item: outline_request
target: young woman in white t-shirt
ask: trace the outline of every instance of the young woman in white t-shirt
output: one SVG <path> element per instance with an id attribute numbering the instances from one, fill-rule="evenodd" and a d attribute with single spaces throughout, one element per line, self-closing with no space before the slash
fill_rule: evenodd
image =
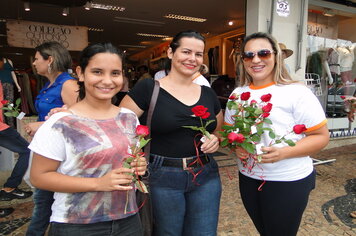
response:
<path id="1" fill-rule="evenodd" d="M 146 164 L 145 158 L 141 157 L 132 163 L 132 169 L 122 167 L 124 159 L 129 155 L 129 147 L 137 143 L 135 130 L 138 123 L 137 116 L 130 110 L 113 105 L 110 100 L 121 89 L 123 82 L 123 63 L 122 54 L 112 45 L 108 43 L 103 44 L 99 43 L 89 46 L 82 51 L 79 65 L 76 70 L 79 78 L 79 95 L 82 100 L 70 107 L 69 112 L 60 112 L 53 115 L 44 123 L 36 133 L 30 147 L 34 154 L 31 171 L 31 183 L 38 188 L 55 192 L 52 208 L 51 223 L 49 235 L 63 236 L 112 235 L 142 235 L 142 230 L 135 198 L 135 190 L 132 183 L 132 173 L 145 174 Z"/>
<path id="2" fill-rule="evenodd" d="M 310 155 L 319 151 L 328 144 L 329 136 L 325 114 L 318 100 L 307 87 L 292 80 L 283 64 L 281 50 L 273 37 L 265 33 L 255 33 L 245 38 L 241 48 L 242 50 L 240 61 L 240 86 L 232 92 L 238 94 L 245 92 L 251 92 L 250 102 L 253 99 L 259 101 L 261 96 L 268 93 L 272 95 L 270 102 L 273 106 L 269 118 L 273 123 L 272 127 L 277 135 L 282 136 L 291 131 L 296 124 L 304 124 L 308 129 L 302 134 L 288 134 L 286 138 L 291 139 L 297 144 L 293 147 L 285 144 L 270 145 L 272 140 L 267 134 L 263 134 L 261 142 L 265 146 L 261 148 L 262 153 L 262 160 L 250 170 L 239 161 L 239 183 L 242 200 L 247 211 L 259 233 L 264 236 L 293 236 L 297 234 L 302 216 L 308 201 L 309 194 L 315 185 L 315 173 Z M 224 117 L 226 125 L 233 124 L 234 110 L 227 109 Z M 238 148 L 235 153 L 239 157 L 244 157 L 247 153 L 244 149 Z M 264 183 L 262 190 L 258 188 Z"/>

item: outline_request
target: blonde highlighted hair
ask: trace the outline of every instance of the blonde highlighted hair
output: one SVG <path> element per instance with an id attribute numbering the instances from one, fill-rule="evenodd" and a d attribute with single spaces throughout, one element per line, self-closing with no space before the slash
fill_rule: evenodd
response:
<path id="1" fill-rule="evenodd" d="M 282 56 L 282 52 L 276 40 L 272 35 L 265 33 L 261 32 L 257 32 L 250 35 L 245 38 L 241 46 L 241 54 L 244 52 L 247 42 L 254 39 L 265 39 L 269 41 L 275 54 L 275 59 L 274 74 L 273 79 L 276 84 L 290 84 L 296 82 L 292 79 L 287 70 L 284 63 Z M 242 58 L 240 55 L 239 59 L 238 68 L 240 76 L 239 81 L 240 79 L 240 86 L 249 86 L 252 82 L 252 78 L 247 72 L 244 67 Z"/>

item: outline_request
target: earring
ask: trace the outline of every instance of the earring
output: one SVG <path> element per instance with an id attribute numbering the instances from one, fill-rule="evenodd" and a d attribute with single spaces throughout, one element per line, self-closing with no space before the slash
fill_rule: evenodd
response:
<path id="1" fill-rule="evenodd" d="M 52 69 L 51 64 L 48 64 L 48 73 L 51 74 L 52 73 Z"/>

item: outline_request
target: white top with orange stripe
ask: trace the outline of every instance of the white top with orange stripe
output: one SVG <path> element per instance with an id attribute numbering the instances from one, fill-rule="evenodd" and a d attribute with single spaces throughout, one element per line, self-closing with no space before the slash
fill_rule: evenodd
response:
<path id="1" fill-rule="evenodd" d="M 251 92 L 250 102 L 253 99 L 259 102 L 262 95 L 270 93 L 272 96 L 270 103 L 273 104 L 269 118 L 273 123 L 271 127 L 275 132 L 277 136 L 281 137 L 287 134 L 286 138 L 291 139 L 295 142 L 303 138 L 306 135 L 302 134 L 298 135 L 292 132 L 293 126 L 297 124 L 303 124 L 309 129 L 305 132 L 315 130 L 325 125 L 327 121 L 323 110 L 318 100 L 308 87 L 298 83 L 287 85 L 278 85 L 272 84 L 262 87 L 246 86 L 236 88 L 232 93 L 240 94 L 244 92 Z M 313 170 L 312 159 L 308 156 L 302 157 L 290 158 L 273 163 L 268 163 L 264 164 L 260 163 L 254 167 L 252 171 L 248 172 L 242 165 L 238 160 L 239 171 L 243 174 L 252 178 L 274 181 L 293 181 L 301 179 L 309 175 Z M 235 112 L 226 108 L 225 115 L 225 124 L 233 124 L 232 116 Z M 266 132 L 262 138 L 261 143 L 265 146 L 269 146 L 272 140 Z M 274 146 L 286 146 L 287 144 L 282 143 Z"/>

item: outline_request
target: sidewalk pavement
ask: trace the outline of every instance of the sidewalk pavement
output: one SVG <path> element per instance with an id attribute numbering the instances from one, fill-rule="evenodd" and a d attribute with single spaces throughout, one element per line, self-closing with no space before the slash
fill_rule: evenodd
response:
<path id="1" fill-rule="evenodd" d="M 329 149 L 321 152 L 313 157 L 320 160 L 335 159 L 337 161 L 315 166 L 317 173 L 317 184 L 310 196 L 309 203 L 303 217 L 299 231 L 297 236 L 352 236 L 356 235 L 356 220 L 350 217 L 349 213 L 356 210 L 356 144 Z M 243 206 L 239 194 L 236 161 L 226 150 L 220 149 L 216 156 L 220 169 L 223 187 L 218 232 L 218 236 L 259 236 L 254 227 Z M 0 207 L 7 207 L 11 206 L 15 208 L 15 212 L 5 218 L 0 218 L 0 236 L 5 235 L 20 236 L 24 236 L 31 216 L 33 205 L 32 198 L 21 200 L 14 200 L 10 202 L 0 202 Z M 0 185 L 2 185 L 10 172 L 0 172 Z M 20 187 L 29 191 L 29 188 L 24 182 Z"/>

